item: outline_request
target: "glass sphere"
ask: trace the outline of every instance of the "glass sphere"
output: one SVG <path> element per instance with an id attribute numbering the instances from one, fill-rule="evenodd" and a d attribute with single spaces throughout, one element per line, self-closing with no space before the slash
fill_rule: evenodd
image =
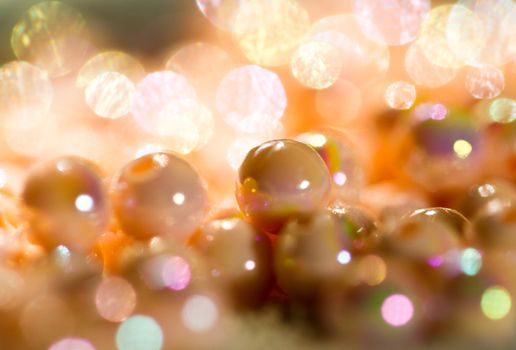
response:
<path id="1" fill-rule="evenodd" d="M 88 250 L 94 245 L 98 237 L 107 228 L 109 217 L 109 209 L 107 195 L 103 188 L 102 180 L 98 171 L 89 161 L 75 157 L 63 157 L 41 164 L 31 171 L 26 181 L 22 196 L 23 203 L 27 209 L 27 216 L 30 226 L 30 231 L 33 239 L 44 247 L 50 249 L 62 245 L 74 250 Z"/>
<path id="2" fill-rule="evenodd" d="M 184 160 L 172 154 L 164 153 L 153 153 L 134 160 L 124 167 L 113 182 L 112 189 L 112 196 L 115 215 L 123 231 L 127 234 L 138 239 L 146 239 L 155 236 L 166 236 L 185 241 L 192 232 L 199 227 L 203 220 L 207 204 L 207 200 L 203 184 L 197 172 Z"/>
<path id="3" fill-rule="evenodd" d="M 459 212 L 453 209 L 440 207 L 430 208 L 418 209 L 411 213 L 409 217 L 416 220 L 426 221 L 430 224 L 437 221 L 445 224 L 449 227 L 453 229 L 455 233 L 463 238 L 468 239 L 472 237 L 470 237 L 471 231 L 471 225 L 470 221 Z"/>
<path id="4" fill-rule="evenodd" d="M 289 218 L 298 214 L 310 212 L 327 204 L 331 187 L 330 175 L 324 162 L 314 149 L 304 143 L 287 139 L 270 141 L 252 149 L 247 155 L 240 168 L 236 194 L 239 205 L 245 216 L 257 226 L 270 233 L 276 233 Z"/>
<path id="5" fill-rule="evenodd" d="M 235 217 L 211 221 L 202 227 L 199 233 L 194 239 L 193 245 L 206 259 L 210 269 L 213 280 L 229 292 L 235 304 L 256 304 L 265 299 L 271 286 L 272 276 L 271 246 L 268 237 L 240 218 Z"/>
<path id="6" fill-rule="evenodd" d="M 308 132 L 297 137 L 298 140 L 307 144 L 314 148 L 324 161 L 330 173 L 332 184 L 332 196 L 347 201 L 357 201 L 360 191 L 363 187 L 365 183 L 365 175 L 357 156 L 351 146 L 334 137 L 322 133 L 312 132 Z"/>

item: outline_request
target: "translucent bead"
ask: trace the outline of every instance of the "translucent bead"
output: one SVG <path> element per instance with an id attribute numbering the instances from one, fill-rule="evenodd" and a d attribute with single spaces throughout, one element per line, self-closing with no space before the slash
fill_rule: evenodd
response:
<path id="1" fill-rule="evenodd" d="M 326 166 L 321 158 L 314 149 L 304 143 L 287 139 L 267 142 L 251 150 L 244 160 L 240 168 L 237 189 L 237 200 L 242 211 L 254 224 L 268 232 L 276 233 L 289 218 L 300 213 L 308 213 L 319 207 L 326 205 L 329 197 L 331 186 L 330 176 Z"/>
<path id="2" fill-rule="evenodd" d="M 146 239 L 155 236 L 167 236 L 183 241 L 200 226 L 204 217 L 207 203 L 206 196 L 202 182 L 197 173 L 187 162 L 174 155 L 166 153 L 155 153 L 146 155 L 131 162 L 123 168 L 114 181 L 112 188 L 112 196 L 115 215 L 122 229 L 125 233 L 138 239 Z"/>
<path id="3" fill-rule="evenodd" d="M 411 219 L 429 223 L 430 224 L 433 222 L 440 222 L 446 225 L 452 229 L 458 235 L 463 238 L 470 238 L 471 230 L 471 224 L 469 220 L 463 215 L 457 211 L 453 209 L 440 207 L 435 207 L 433 208 L 417 209 L 409 215 Z"/>
<path id="4" fill-rule="evenodd" d="M 351 145 L 346 144 L 337 138 L 326 134 L 320 133 L 310 132 L 299 135 L 298 140 L 307 144 L 314 148 L 324 161 L 329 171 L 332 181 L 332 185 L 333 197 L 346 201 L 357 201 L 360 191 L 364 187 L 365 181 L 365 176 L 364 171 Z"/>
<path id="5" fill-rule="evenodd" d="M 95 167 L 87 161 L 77 157 L 62 157 L 40 165 L 31 171 L 23 189 L 22 198 L 27 209 L 27 217 L 29 221 L 31 234 L 36 241 L 43 246 L 50 249 L 62 245 L 74 250 L 87 250 L 95 244 L 97 238 L 107 227 L 109 216 L 109 209 L 107 199 L 99 173 Z"/>
<path id="6" fill-rule="evenodd" d="M 271 257 L 272 251 L 268 237 L 240 218 L 228 218 L 208 222 L 194 239 L 194 245 L 207 260 L 213 280 L 228 291 L 236 304 L 255 304 L 261 301 L 267 296 L 272 280 L 272 261 Z"/>

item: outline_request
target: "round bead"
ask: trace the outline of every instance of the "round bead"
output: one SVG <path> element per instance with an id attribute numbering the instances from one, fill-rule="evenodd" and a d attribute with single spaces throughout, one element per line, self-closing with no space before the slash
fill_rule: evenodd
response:
<path id="1" fill-rule="evenodd" d="M 272 277 L 271 246 L 268 237 L 240 218 L 229 218 L 209 222 L 201 229 L 199 234 L 194 241 L 194 245 L 207 260 L 213 280 L 229 292 L 236 304 L 254 304 L 261 301 L 266 297 L 271 285 Z"/>
<path id="2" fill-rule="evenodd" d="M 237 186 L 237 200 L 242 211 L 255 225 L 270 233 L 276 233 L 289 218 L 297 214 L 310 212 L 327 204 L 331 187 L 331 180 L 326 166 L 321 158 L 314 149 L 307 145 L 293 140 L 284 139 L 267 142 L 253 149 L 248 153 L 239 170 L 239 178 Z"/>
<path id="3" fill-rule="evenodd" d="M 497 202 L 502 203 L 514 203 L 516 206 L 516 187 L 509 182 L 500 181 L 487 182 L 471 188 L 459 201 L 459 207 L 461 211 L 466 217 L 473 218 L 478 212 L 491 205 L 496 205 Z"/>
<path id="4" fill-rule="evenodd" d="M 436 221 L 445 224 L 451 228 L 455 233 L 464 238 L 470 238 L 471 226 L 470 221 L 466 218 L 459 212 L 453 209 L 440 207 L 433 208 L 428 208 L 420 209 L 416 210 L 409 215 L 409 217 L 415 220 L 431 223 Z"/>
<path id="5" fill-rule="evenodd" d="M 184 241 L 199 227 L 203 220 L 206 209 L 207 201 L 203 183 L 195 170 L 184 160 L 174 155 L 166 153 L 153 153 L 134 160 L 124 167 L 113 183 L 112 190 L 113 204 L 116 217 L 123 231 L 127 234 L 138 239 L 146 239 L 155 236 L 165 236 Z"/>
<path id="6" fill-rule="evenodd" d="M 30 226 L 32 238 L 47 249 L 62 245 L 74 250 L 84 251 L 90 249 L 95 243 L 99 235 L 106 229 L 109 218 L 109 208 L 106 194 L 103 188 L 101 177 L 95 167 L 87 161 L 77 157 L 62 157 L 43 164 L 35 168 L 30 174 L 26 181 L 22 196 L 23 203 L 27 209 L 27 216 Z"/>

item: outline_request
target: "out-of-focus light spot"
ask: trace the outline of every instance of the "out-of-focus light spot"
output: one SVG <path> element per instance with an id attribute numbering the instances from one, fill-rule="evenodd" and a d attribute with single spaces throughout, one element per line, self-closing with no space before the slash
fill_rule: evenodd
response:
<path id="1" fill-rule="evenodd" d="M 404 45 L 415 39 L 419 31 L 422 21 L 430 10 L 431 5 L 429 0 L 414 0 L 410 1 L 396 0 L 377 1 L 373 0 L 355 0 L 355 13 L 365 19 L 362 25 L 362 29 L 369 39 L 382 43 L 385 42 L 390 45 Z"/>
<path id="2" fill-rule="evenodd" d="M 438 66 L 448 68 L 460 68 L 466 63 L 456 56 L 449 46 L 446 34 L 449 18 L 454 6 L 449 4 L 447 5 L 441 5 L 432 9 L 426 17 L 422 25 L 420 35 L 417 41 L 420 48 L 427 59 L 429 61 Z"/>
<path id="3" fill-rule="evenodd" d="M 417 40 L 409 47 L 405 54 L 404 66 L 411 80 L 415 82 L 418 85 L 432 88 L 436 88 L 444 85 L 453 80 L 456 74 L 456 69 L 448 67 L 441 67 L 437 65 L 430 59 L 425 56 L 420 44 Z"/>
<path id="4" fill-rule="evenodd" d="M 135 315 L 126 320 L 120 325 L 116 334 L 116 343 L 119 350 L 160 350 L 163 345 L 163 333 L 159 324 L 151 317 L 140 315 Z"/>
<path id="5" fill-rule="evenodd" d="M 482 266 L 482 257 L 481 253 L 477 250 L 473 248 L 467 248 L 462 251 L 460 258 L 460 262 L 461 268 L 464 274 L 471 276 L 476 275 L 480 270 Z"/>
<path id="6" fill-rule="evenodd" d="M 246 270 L 250 271 L 255 269 L 256 265 L 255 261 L 249 260 L 245 262 L 244 266 Z"/>
<path id="7" fill-rule="evenodd" d="M 481 20 L 475 13 L 465 6 L 456 3 L 450 10 L 447 21 L 445 31 L 448 47 L 459 60 L 466 63 L 471 63 L 475 61 L 486 45 L 487 34 L 484 26 Z"/>
<path id="8" fill-rule="evenodd" d="M 188 329 L 195 332 L 203 332 L 212 328 L 218 320 L 219 314 L 218 308 L 211 298 L 201 295 L 196 295 L 189 298 L 184 305 L 181 313 L 183 322 Z"/>
<path id="9" fill-rule="evenodd" d="M 458 157 L 462 159 L 466 159 L 471 153 L 473 149 L 472 145 L 467 141 L 465 140 L 460 139 L 460 140 L 455 141 L 453 147 L 455 153 Z"/>
<path id="10" fill-rule="evenodd" d="M 362 103 L 362 95 L 360 91 L 353 83 L 341 78 L 337 82 L 327 89 L 317 91 L 315 99 L 315 103 L 318 114 L 326 121 L 331 124 L 338 126 L 354 120 L 359 114 Z M 335 101 L 339 101 L 339 103 L 335 103 Z"/>
<path id="11" fill-rule="evenodd" d="M 80 338 L 69 337 L 60 340 L 52 344 L 47 350 L 95 350 L 95 347 L 88 341 L 84 339 Z"/>
<path id="12" fill-rule="evenodd" d="M 127 319 L 133 312 L 136 306 L 137 300 L 136 292 L 130 283 L 119 277 L 106 277 L 101 283 L 96 290 L 95 299 L 95 303 L 97 311 L 101 317 L 109 321 L 118 323 Z"/>
<path id="13" fill-rule="evenodd" d="M 179 192 L 173 195 L 173 200 L 174 204 L 179 205 L 180 205 L 184 204 L 185 200 L 185 195 L 182 193 Z"/>
<path id="14" fill-rule="evenodd" d="M 46 73 L 34 66 L 28 63 L 20 61 L 15 61 L 3 65 L 0 69 L 0 115 L 2 115 L 3 126 L 10 129 L 26 129 L 41 124 L 49 111 L 51 106 L 54 92 L 52 84 Z"/>
<path id="15" fill-rule="evenodd" d="M 438 268 L 442 266 L 444 262 L 444 260 L 443 256 L 438 255 L 440 256 L 435 256 L 428 259 L 427 261 L 428 265 L 432 267 L 433 268 Z"/>
<path id="16" fill-rule="evenodd" d="M 229 125 L 237 126 L 239 122 L 252 115 L 256 114 L 266 115 L 278 121 L 283 116 L 287 103 L 286 94 L 282 82 L 276 74 L 266 69 L 253 65 L 247 65 L 233 70 L 228 73 L 221 82 L 217 90 L 216 101 L 216 106 L 218 111 Z"/>
<path id="17" fill-rule="evenodd" d="M 333 181 L 336 185 L 340 186 L 344 186 L 345 185 L 347 181 L 347 177 L 345 173 L 341 172 L 335 172 L 337 173 L 333 174 Z"/>
<path id="18" fill-rule="evenodd" d="M 244 5 L 240 6 L 232 27 L 233 34 L 243 53 L 251 62 L 266 66 L 279 66 L 289 62 L 293 51 L 299 44 L 308 30 L 310 25 L 308 13 L 297 1 L 289 0 L 247 0 Z"/>
<path id="19" fill-rule="evenodd" d="M 93 210 L 94 206 L 94 201 L 92 197 L 86 194 L 82 194 L 78 196 L 77 197 L 75 201 L 75 207 L 81 212 L 90 212 Z"/>
<path id="20" fill-rule="evenodd" d="M 512 304 L 512 299 L 510 293 L 504 288 L 499 286 L 495 286 L 487 289 L 483 294 L 481 300 L 481 308 L 485 316 L 490 319 L 494 320 L 498 320 L 504 318 L 509 312 L 511 308 Z"/>
<path id="21" fill-rule="evenodd" d="M 11 39 L 11 46 L 16 56 L 21 60 L 30 62 L 44 69 L 52 77 L 64 75 L 80 64 L 90 47 L 89 43 L 85 41 L 86 31 L 86 23 L 80 14 L 70 6 L 58 1 L 45 1 L 31 6 L 13 28 Z"/>
<path id="22" fill-rule="evenodd" d="M 210 22 L 218 28 L 223 30 L 230 31 L 233 25 L 234 18 L 238 12 L 238 10 L 245 2 L 245 0 L 196 0 L 197 6 L 204 16 L 210 20 Z"/>
<path id="23" fill-rule="evenodd" d="M 179 256 L 173 256 L 171 257 L 167 257 L 163 264 L 162 271 L 162 275 L 164 283 L 168 288 L 173 290 L 178 291 L 185 289 L 190 283 L 192 275 L 190 265 L 186 260 Z"/>
<path id="24" fill-rule="evenodd" d="M 85 97 L 87 105 L 100 117 L 115 119 L 123 116 L 129 113 L 131 105 L 131 101 L 135 92 L 135 86 L 125 75 L 114 72 L 106 72 L 99 75 L 88 84 L 85 90 Z"/>
<path id="25" fill-rule="evenodd" d="M 385 100 L 388 106 L 391 108 L 399 110 L 405 110 L 410 108 L 413 104 L 416 98 L 416 89 L 413 84 L 407 82 L 399 81 L 390 84 L 387 88 L 385 92 Z"/>
<path id="26" fill-rule="evenodd" d="M 76 81 L 77 87 L 81 88 L 85 87 L 100 75 L 104 73 L 111 72 L 122 74 L 135 84 L 139 82 L 144 77 L 145 72 L 141 64 L 133 57 L 126 53 L 117 51 L 109 51 L 97 55 L 88 60 L 79 71 Z"/>
<path id="27" fill-rule="evenodd" d="M 348 251 L 344 250 L 343 250 L 339 252 L 337 256 L 337 260 L 340 264 L 344 265 L 348 264 L 351 260 L 351 255 Z"/>
<path id="28" fill-rule="evenodd" d="M 359 272 L 361 280 L 368 285 L 373 286 L 377 285 L 381 283 L 385 280 L 387 273 L 387 267 L 383 259 L 378 256 L 374 255 L 368 255 L 360 260 L 359 267 Z"/>
<path id="29" fill-rule="evenodd" d="M 324 42 L 312 41 L 299 46 L 292 58 L 291 65 L 292 74 L 301 84 L 309 88 L 316 89 L 325 89 L 333 85 L 340 76 L 342 68 L 342 59 L 339 50 L 330 44 Z"/>
<path id="30" fill-rule="evenodd" d="M 309 40 L 327 42 L 340 50 L 343 67 L 341 78 L 347 80 L 351 81 L 356 84 L 364 84 L 372 80 L 377 78 L 386 72 L 389 67 L 390 59 L 390 54 L 387 46 L 383 43 L 374 42 L 368 39 L 363 33 L 361 29 L 365 20 L 363 18 L 350 14 L 346 14 L 322 18 L 322 19 L 313 24 Z"/>
<path id="31" fill-rule="evenodd" d="M 433 103 L 430 102 L 421 104 L 415 107 L 413 114 L 418 121 L 433 120 L 443 120 L 448 114 L 448 110 L 446 106 L 442 104 L 438 103 Z"/>
<path id="32" fill-rule="evenodd" d="M 490 196 L 494 194 L 495 193 L 495 189 L 493 185 L 489 184 L 486 184 L 478 187 L 478 192 L 481 197 L 485 198 Z"/>
<path id="33" fill-rule="evenodd" d="M 491 99 L 496 97 L 501 93 L 505 86 L 505 81 L 503 72 L 499 69 L 493 66 L 483 66 L 476 68 L 470 68 L 466 75 L 465 82 L 467 91 L 475 98 L 480 99 Z"/>
<path id="34" fill-rule="evenodd" d="M 409 298 L 404 295 L 400 294 L 395 294 L 386 298 L 383 303 L 381 309 L 381 313 L 384 321 L 392 326 L 397 327 L 403 326 L 407 324 L 413 317 L 414 311 L 413 305 Z"/>
<path id="35" fill-rule="evenodd" d="M 516 101 L 512 99 L 508 98 L 499 98 L 493 101 L 492 100 L 489 110 L 489 114 L 493 122 L 502 123 L 510 123 L 516 121 Z"/>

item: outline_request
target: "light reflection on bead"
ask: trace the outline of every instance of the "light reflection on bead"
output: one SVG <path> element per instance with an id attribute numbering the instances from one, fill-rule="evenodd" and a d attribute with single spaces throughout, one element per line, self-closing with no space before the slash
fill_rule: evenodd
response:
<path id="1" fill-rule="evenodd" d="M 400 327 L 406 325 L 412 318 L 414 314 L 414 307 L 412 303 L 408 297 L 404 295 L 400 294 L 393 294 L 388 297 L 384 300 L 381 308 L 381 312 L 382 316 L 386 323 L 387 323 L 394 327 Z"/>
<path id="2" fill-rule="evenodd" d="M 130 283 L 119 277 L 106 277 L 101 283 L 96 290 L 95 299 L 95 304 L 98 312 L 101 317 L 109 321 L 118 323 L 123 321 L 129 317 L 135 309 L 137 300 L 136 292 Z"/>
<path id="3" fill-rule="evenodd" d="M 310 23 L 308 13 L 298 2 L 291 0 L 248 0 L 239 9 L 232 26 L 233 35 L 245 56 L 253 63 L 265 66 L 279 66 L 288 63 L 292 52 L 298 45 L 309 28 Z"/>
<path id="4" fill-rule="evenodd" d="M 28 61 L 44 69 L 53 77 L 64 75 L 79 65 L 90 47 L 85 39 L 86 31 L 86 24 L 82 16 L 73 8 L 68 5 L 58 1 L 46 1 L 34 5 L 28 9 L 14 27 L 11 36 L 11 45 L 15 54 L 19 59 Z"/>
<path id="5" fill-rule="evenodd" d="M 505 86 L 505 80 L 503 72 L 498 68 L 491 66 L 482 66 L 484 67 L 470 68 L 466 76 L 466 88 L 472 96 L 478 99 L 489 99 L 497 97 L 503 90 Z"/>
<path id="6" fill-rule="evenodd" d="M 165 153 L 156 153 L 144 156 L 133 161 L 124 167 L 113 183 L 112 187 L 113 203 L 115 214 L 122 228 L 125 233 L 138 239 L 146 239 L 155 236 L 164 236 L 183 241 L 200 225 L 204 217 L 206 205 L 206 197 L 202 182 L 195 170 L 185 161 L 171 154 Z M 182 194 L 182 200 L 178 200 L 178 193 Z"/>
<path id="7" fill-rule="evenodd" d="M 135 92 L 135 86 L 125 75 L 114 72 L 106 72 L 99 75 L 86 86 L 85 93 L 86 104 L 100 117 L 113 119 L 121 117 L 129 113 L 132 99 Z"/>
<path id="8" fill-rule="evenodd" d="M 239 171 L 239 181 L 237 187 L 237 199 L 243 213 L 258 226 L 269 232 L 276 232 L 288 218 L 296 214 L 309 212 L 325 204 L 328 199 L 331 183 L 330 176 L 325 164 L 315 150 L 305 144 L 292 140 L 285 139 L 267 142 L 251 150 L 243 161 Z M 299 187 L 305 180 L 310 185 L 303 189 Z M 290 168 L 288 172 L 283 171 Z"/>
<path id="9" fill-rule="evenodd" d="M 385 42 L 390 45 L 404 45 L 415 39 L 419 32 L 420 25 L 427 14 L 430 10 L 431 5 L 429 0 L 413 0 L 409 1 L 397 0 L 389 0 L 380 2 L 372 0 L 355 0 L 354 5 L 354 12 L 365 19 L 362 29 L 368 38 L 381 43 Z M 377 28 L 371 29 L 372 26 Z"/>
<path id="10" fill-rule="evenodd" d="M 47 350 L 95 350 L 95 347 L 88 341 L 84 339 L 80 338 L 75 338 L 69 337 L 60 340 L 52 344 Z"/>
<path id="11" fill-rule="evenodd" d="M 409 109 L 415 101 L 416 97 L 416 91 L 415 86 L 407 82 L 399 81 L 390 84 L 387 88 L 385 92 L 385 100 L 388 106 L 393 109 L 402 110 Z"/>
<path id="12" fill-rule="evenodd" d="M 342 67 L 342 62 L 340 53 L 337 48 L 328 43 L 313 41 L 299 46 L 292 58 L 291 65 L 292 74 L 301 84 L 309 88 L 321 90 L 332 86 L 337 80 L 341 73 Z"/>
<path id="13" fill-rule="evenodd" d="M 164 335 L 160 326 L 153 318 L 142 315 L 135 315 L 124 321 L 120 326 L 116 334 L 116 342 L 118 350 L 159 350 L 162 348 Z"/>
<path id="14" fill-rule="evenodd" d="M 194 332 L 205 332 L 211 329 L 217 323 L 219 316 L 219 311 L 217 306 L 211 298 L 203 295 L 195 295 L 186 300 L 181 312 L 183 322 L 188 329 Z"/>

